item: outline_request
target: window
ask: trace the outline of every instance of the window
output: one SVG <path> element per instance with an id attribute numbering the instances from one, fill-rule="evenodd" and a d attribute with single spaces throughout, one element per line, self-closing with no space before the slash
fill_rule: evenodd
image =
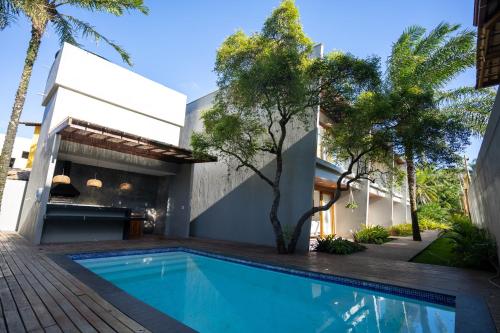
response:
<path id="1" fill-rule="evenodd" d="M 29 156 L 29 152 L 27 151 L 23 151 L 22 154 L 22 156 L 20 156 L 24 159 L 27 159 Z"/>
<path id="2" fill-rule="evenodd" d="M 11 158 L 9 163 L 9 167 L 12 168 L 14 166 L 16 158 L 15 160 L 15 158 Z"/>

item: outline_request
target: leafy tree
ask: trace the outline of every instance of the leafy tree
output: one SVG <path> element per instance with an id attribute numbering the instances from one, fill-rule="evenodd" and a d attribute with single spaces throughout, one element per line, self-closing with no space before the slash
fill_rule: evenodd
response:
<path id="1" fill-rule="evenodd" d="M 102 35 L 90 24 L 65 13 L 60 10 L 68 6 L 86 9 L 90 11 L 104 12 L 119 16 L 129 11 L 136 10 L 145 14 L 149 11 L 144 5 L 142 0 L 0 0 L 0 30 L 5 29 L 19 17 L 24 16 L 31 22 L 31 37 L 26 54 L 24 66 L 14 103 L 0 158 L 0 204 L 2 198 L 14 142 L 16 135 L 20 117 L 22 112 L 34 63 L 36 59 L 43 36 L 50 23 L 59 37 L 61 44 L 65 42 L 78 46 L 77 36 L 90 37 L 97 41 L 103 41 L 115 49 L 126 63 L 131 65 L 130 55 L 116 43 Z"/>
<path id="2" fill-rule="evenodd" d="M 417 189 L 416 193 L 417 197 L 417 203 L 420 205 L 435 203 L 451 212 L 456 213 L 460 211 L 460 190 L 461 192 L 460 174 L 463 173 L 461 169 L 455 168 L 438 168 L 434 165 L 428 164 L 416 170 Z"/>
<path id="3" fill-rule="evenodd" d="M 305 222 L 316 212 L 328 209 L 352 183 L 369 175 L 372 170 L 367 158 L 386 157 L 386 139 L 384 130 L 373 131 L 373 124 L 377 123 L 372 117 L 378 114 L 370 107 L 364 112 L 363 104 L 371 99 L 361 97 L 377 86 L 379 77 L 377 59 L 360 60 L 350 55 L 335 53 L 323 59 L 311 58 L 312 43 L 302 30 L 297 9 L 292 1 L 286 0 L 267 19 L 261 32 L 249 36 L 239 31 L 227 38 L 217 52 L 215 71 L 218 76 L 218 91 L 212 108 L 205 111 L 202 117 L 205 131 L 191 135 L 191 143 L 195 155 L 216 154 L 221 158 L 235 160 L 242 167 L 250 169 L 269 185 L 273 195 L 269 216 L 274 232 L 278 253 L 293 253 Z M 289 242 L 285 239 L 281 222 L 278 215 L 281 197 L 280 183 L 284 167 L 283 154 L 287 136 L 292 124 L 310 125 L 319 104 L 320 94 L 322 106 L 335 116 L 340 124 L 335 134 L 338 140 L 328 140 L 331 147 L 349 147 L 338 154 L 349 160 L 349 166 L 339 179 L 336 193 L 330 202 L 320 207 L 311 207 L 297 220 Z M 273 176 L 266 175 L 259 169 L 259 158 L 275 159 Z"/>
<path id="4" fill-rule="evenodd" d="M 387 65 L 387 71 L 384 84 L 383 98 L 388 108 L 390 108 L 395 129 L 393 141 L 395 153 L 406 158 L 408 182 L 414 240 L 421 240 L 417 214 L 416 169 L 419 163 L 430 161 L 439 165 L 453 165 L 457 160 L 457 153 L 467 144 L 471 133 L 481 133 L 484 129 L 493 101 L 493 94 L 491 90 L 475 90 L 469 86 L 451 90 L 444 89 L 451 80 L 468 68 L 475 64 L 475 33 L 467 30 L 459 31 L 460 26 L 441 23 L 429 33 L 421 26 L 410 26 L 394 44 Z"/>

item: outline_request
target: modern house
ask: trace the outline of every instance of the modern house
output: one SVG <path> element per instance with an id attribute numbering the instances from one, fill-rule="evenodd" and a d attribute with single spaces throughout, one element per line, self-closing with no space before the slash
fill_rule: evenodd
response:
<path id="1" fill-rule="evenodd" d="M 96 55 L 66 43 L 56 56 L 48 78 L 43 101 L 45 110 L 32 169 L 19 222 L 19 232 L 34 243 L 140 238 L 143 231 L 137 228 L 144 221 L 148 222 L 148 231 L 174 237 L 192 236 L 268 245 L 274 245 L 274 237 L 268 218 L 271 189 L 249 170 L 238 170 L 226 161 L 196 160 L 189 149 L 191 133 L 202 130 L 200 113 L 211 106 L 215 92 L 186 105 L 186 96 L 116 65 Z M 309 128 L 293 125 L 285 145 L 285 168 L 282 179 L 282 203 L 279 213 L 286 233 L 290 231 L 299 216 L 313 204 L 325 203 L 335 189 L 335 183 L 343 167 L 321 149 L 322 129 L 331 123 L 324 114 L 317 110 L 311 113 Z M 406 222 L 408 218 L 406 187 L 392 189 L 389 182 L 380 179 L 374 183 L 360 181 L 329 210 L 318 214 L 305 226 L 298 248 L 307 252 L 311 236 L 335 234 L 350 238 L 353 231 L 372 223 L 387 226 Z M 261 168 L 264 173 L 272 172 L 272 160 L 261 159 Z M 356 209 L 345 208 L 350 199 L 359 205 Z M 323 47 L 318 46 L 315 51 L 320 55 Z"/>

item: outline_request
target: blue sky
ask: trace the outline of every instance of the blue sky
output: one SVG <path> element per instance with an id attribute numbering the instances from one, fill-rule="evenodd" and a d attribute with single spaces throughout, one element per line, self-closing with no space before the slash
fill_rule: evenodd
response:
<path id="1" fill-rule="evenodd" d="M 246 1 L 224 0 L 210 1 L 204 0 L 164 1 L 145 0 L 150 10 L 150 15 L 134 14 L 118 18 L 110 15 L 85 12 L 68 8 L 61 10 L 91 23 L 103 34 L 119 43 L 131 53 L 134 64 L 131 70 L 187 95 L 189 100 L 193 100 L 216 89 L 213 67 L 216 50 L 226 37 L 239 28 L 249 33 L 259 30 L 264 20 L 278 4 L 280 0 L 258 0 Z M 326 52 L 334 50 L 344 50 L 359 56 L 378 55 L 385 59 L 389 55 L 391 45 L 406 27 L 413 24 L 418 24 L 430 29 L 442 21 L 462 24 L 463 28 L 473 29 L 473 0 L 421 0 L 417 1 L 371 0 L 346 1 L 336 0 L 296 0 L 305 32 L 315 41 L 324 43 Z M 20 77 L 30 33 L 28 21 L 22 19 L 0 33 L 0 132 L 5 132 L 18 82 Z M 38 121 L 42 119 L 41 93 L 44 89 L 45 81 L 59 43 L 57 36 L 50 28 L 45 35 L 29 88 L 21 120 Z M 97 45 L 91 40 L 82 40 L 82 44 L 89 50 L 95 52 L 116 63 L 126 66 L 112 49 L 103 43 Z M 474 85 L 475 72 L 471 69 L 456 79 L 451 86 Z M 466 153 L 473 159 L 477 156 L 480 142 L 475 138 Z M 31 129 L 20 125 L 18 135 L 31 137 Z"/>

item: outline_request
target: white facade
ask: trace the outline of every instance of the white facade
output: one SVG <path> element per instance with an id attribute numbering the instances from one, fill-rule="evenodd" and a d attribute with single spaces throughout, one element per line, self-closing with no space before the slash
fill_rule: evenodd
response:
<path id="1" fill-rule="evenodd" d="M 53 129 L 68 117 L 84 120 L 89 122 L 169 144 L 178 145 L 180 129 L 184 123 L 187 96 L 141 76 L 131 71 L 110 62 L 94 54 L 66 43 L 59 52 L 50 72 L 45 91 L 43 105 L 52 112 L 49 129 Z M 49 103 L 53 103 L 53 107 L 49 109 Z"/>
<path id="2" fill-rule="evenodd" d="M 27 163 L 31 145 L 33 140 L 29 138 L 20 137 L 16 137 L 14 144 L 13 151 L 11 157 L 14 159 L 13 168 L 25 168 Z M 5 134 L 0 134 L 0 150 L 3 145 L 5 137 Z"/>

